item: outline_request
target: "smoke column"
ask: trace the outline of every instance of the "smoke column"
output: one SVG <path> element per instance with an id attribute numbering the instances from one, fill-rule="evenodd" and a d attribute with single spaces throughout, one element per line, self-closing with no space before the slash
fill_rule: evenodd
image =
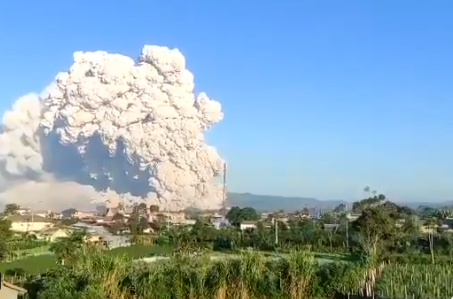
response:
<path id="1" fill-rule="evenodd" d="M 29 94 L 17 100 L 9 111 L 4 112 L 0 132 L 0 203 L 14 202 L 23 205 L 44 208 L 88 207 L 92 201 L 105 202 L 111 206 L 143 201 L 171 211 L 189 207 L 206 208 L 216 208 L 222 205 L 222 186 L 214 179 L 222 174 L 224 163 L 215 149 L 205 143 L 204 134 L 211 126 L 222 120 L 223 116 L 220 103 L 209 99 L 205 93 L 194 95 L 194 77 L 186 68 L 185 58 L 178 50 L 155 46 L 145 46 L 137 62 L 126 56 L 104 52 L 74 52 L 74 63 L 67 72 L 61 72 L 41 95 Z"/>

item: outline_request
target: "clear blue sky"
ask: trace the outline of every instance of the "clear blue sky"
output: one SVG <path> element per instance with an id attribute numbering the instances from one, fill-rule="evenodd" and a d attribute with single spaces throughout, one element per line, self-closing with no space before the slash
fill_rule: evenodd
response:
<path id="1" fill-rule="evenodd" d="M 356 199 L 366 184 L 398 200 L 440 200 L 453 199 L 453 58 L 453 1 L 373 0 L 315 1 L 291 0 L 269 1 L 237 0 L 219 1 L 197 0 L 133 1 L 97 1 L 93 0 L 61 1 L 50 0 L 32 1 L 17 0 L 0 2 L 0 111 L 7 109 L 16 98 L 25 93 L 42 90 L 60 70 L 64 70 L 72 64 L 72 52 L 79 50 L 104 50 L 137 56 L 144 44 L 156 44 L 179 48 L 186 56 L 190 70 L 195 74 L 197 89 L 222 102 L 226 119 L 209 133 L 209 141 L 215 145 L 230 163 L 229 188 L 234 191 L 284 195 L 312 196 L 322 199 Z"/>

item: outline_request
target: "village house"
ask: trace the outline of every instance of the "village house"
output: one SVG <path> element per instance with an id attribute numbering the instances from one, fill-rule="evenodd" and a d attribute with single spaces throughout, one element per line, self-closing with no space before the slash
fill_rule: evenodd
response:
<path id="1" fill-rule="evenodd" d="M 54 228 L 49 228 L 44 230 L 39 233 L 38 238 L 44 240 L 51 242 L 54 242 L 61 238 L 69 237 L 72 231 L 70 229 L 66 228 L 60 228 L 52 227 Z"/>
<path id="2" fill-rule="evenodd" d="M 45 218 L 49 218 L 47 217 L 48 215 L 47 211 L 34 211 L 34 215 L 37 216 L 38 216 Z"/>
<path id="3" fill-rule="evenodd" d="M 45 210 L 47 211 L 35 211 L 34 214 L 41 217 L 45 218 L 54 219 L 61 219 L 61 214 L 59 213 L 55 213 L 50 210 Z"/>
<path id="4" fill-rule="evenodd" d="M 158 212 L 155 217 L 156 221 L 167 224 L 174 225 L 184 225 L 186 222 L 186 218 L 185 213 L 181 212 Z"/>
<path id="5" fill-rule="evenodd" d="M 27 292 L 26 290 L 20 287 L 4 281 L 1 281 L 0 296 L 1 299 L 16 299 L 26 294 Z"/>
<path id="6" fill-rule="evenodd" d="M 43 230 L 55 226 L 52 220 L 39 216 L 32 214 L 30 215 L 11 215 L 6 218 L 11 221 L 11 231 L 21 233 L 32 232 L 39 232 Z"/>
<path id="7" fill-rule="evenodd" d="M 113 217 L 106 216 L 104 217 L 96 217 L 95 219 L 95 223 L 100 224 L 109 224 L 113 222 Z"/>
<path id="8" fill-rule="evenodd" d="M 347 219 L 351 222 L 357 220 L 361 215 L 362 214 L 354 213 L 347 213 L 347 216 L 346 214 Z"/>
<path id="9" fill-rule="evenodd" d="M 15 212 L 19 215 L 26 215 L 31 213 L 31 210 L 27 208 L 22 208 L 18 210 Z"/>
<path id="10" fill-rule="evenodd" d="M 83 222 L 79 222 L 71 226 L 75 230 L 79 230 L 81 229 L 87 231 L 87 238 L 84 240 L 87 242 L 100 243 L 104 243 L 111 249 L 119 247 L 130 246 L 130 241 L 128 236 L 114 235 L 108 231 L 105 227 L 96 225 L 91 225 Z"/>
<path id="11" fill-rule="evenodd" d="M 230 225 L 228 219 L 224 218 L 219 218 L 211 221 L 211 223 L 213 226 L 213 227 L 217 229 L 229 227 Z M 195 222 L 194 223 L 195 225 Z"/>
<path id="12" fill-rule="evenodd" d="M 76 211 L 73 216 L 74 218 L 83 219 L 87 219 L 94 218 L 98 215 L 97 214 L 96 212 L 92 212 Z"/>
<path id="13" fill-rule="evenodd" d="M 257 225 L 257 221 L 243 221 L 240 225 L 240 229 L 242 230 L 251 229 L 256 229 Z"/>
<path id="14" fill-rule="evenodd" d="M 196 222 L 196 220 L 194 219 L 186 219 L 184 223 L 184 225 L 191 226 L 193 226 Z"/>

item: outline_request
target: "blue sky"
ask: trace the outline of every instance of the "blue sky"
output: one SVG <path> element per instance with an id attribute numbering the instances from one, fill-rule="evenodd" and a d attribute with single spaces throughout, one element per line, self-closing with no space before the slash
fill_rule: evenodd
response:
<path id="1" fill-rule="evenodd" d="M 127 1 L 57 1 L 51 0 L 31 1 L 18 0 L 0 2 L 0 111 L 8 109 L 14 100 L 24 93 L 42 90 L 58 72 L 72 65 L 72 52 L 80 50 L 104 50 L 137 56 L 144 44 L 156 44 L 179 48 L 187 58 L 189 68 L 195 75 L 197 89 L 222 102 L 226 118 L 210 132 L 208 138 L 229 162 L 229 188 L 234 191 L 312 197 L 323 199 L 356 199 L 365 185 L 369 185 L 397 200 L 453 200 L 453 138 L 451 134 L 453 103 L 453 1 L 370 0 L 320 1 L 285 0 L 275 1 L 209 1 L 205 0 Z"/>

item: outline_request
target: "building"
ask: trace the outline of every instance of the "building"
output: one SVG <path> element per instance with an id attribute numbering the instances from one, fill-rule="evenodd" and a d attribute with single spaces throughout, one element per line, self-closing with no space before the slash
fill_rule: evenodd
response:
<path id="1" fill-rule="evenodd" d="M 101 226 L 87 224 L 80 222 L 71 226 L 75 229 L 83 229 L 87 231 L 88 237 L 85 241 L 92 242 L 98 242 L 100 241 L 105 242 L 109 249 L 113 249 L 113 248 L 130 246 L 130 238 L 127 236 L 118 235 L 114 235 L 108 231 L 105 227 Z"/>
<path id="2" fill-rule="evenodd" d="M 354 213 L 346 213 L 348 214 L 346 216 L 348 220 L 352 222 L 353 221 L 357 220 L 361 215 L 362 214 Z"/>
<path id="3" fill-rule="evenodd" d="M 195 219 L 186 219 L 184 225 L 191 226 L 195 225 L 196 221 Z"/>
<path id="4" fill-rule="evenodd" d="M 31 213 L 31 210 L 27 208 L 22 208 L 16 211 L 16 213 L 20 215 L 26 215 Z"/>
<path id="5" fill-rule="evenodd" d="M 97 212 L 90 212 L 76 211 L 74 214 L 73 218 L 84 219 L 95 218 L 97 216 Z"/>
<path id="6" fill-rule="evenodd" d="M 252 229 L 256 229 L 257 225 L 257 222 L 255 221 L 244 221 L 240 224 L 240 228 L 241 230 Z"/>
<path id="7" fill-rule="evenodd" d="M 6 218 L 11 221 L 11 231 L 21 233 L 32 232 L 38 232 L 54 226 L 54 224 L 52 220 L 39 216 L 33 214 L 29 215 L 11 215 Z"/>
<path id="8" fill-rule="evenodd" d="M 45 210 L 47 211 L 34 211 L 34 215 L 36 216 L 36 215 L 44 218 L 55 219 L 61 219 L 61 214 L 59 213 L 54 213 L 54 212 L 50 210 Z"/>
<path id="9" fill-rule="evenodd" d="M 186 224 L 186 218 L 185 213 L 181 212 L 160 212 L 154 216 L 155 221 L 156 221 L 167 224 L 167 223 L 173 225 L 182 225 Z M 148 222 L 150 218 L 149 216 L 148 220 Z M 151 221 L 150 222 L 154 222 L 152 221 Z"/>
<path id="10" fill-rule="evenodd" d="M 39 238 L 50 242 L 54 242 L 61 238 L 69 237 L 71 233 L 71 229 L 59 228 L 51 228 L 43 230 L 39 234 Z"/>
<path id="11" fill-rule="evenodd" d="M 1 283 L 0 294 L 0 298 L 3 299 L 17 299 L 19 295 L 21 296 L 26 294 L 27 292 L 26 290 L 22 288 L 7 282 L 2 281 Z"/>
<path id="12" fill-rule="evenodd" d="M 225 228 L 230 226 L 230 222 L 225 218 L 221 218 L 219 219 L 215 219 L 211 221 L 212 225 L 217 229 Z"/>

